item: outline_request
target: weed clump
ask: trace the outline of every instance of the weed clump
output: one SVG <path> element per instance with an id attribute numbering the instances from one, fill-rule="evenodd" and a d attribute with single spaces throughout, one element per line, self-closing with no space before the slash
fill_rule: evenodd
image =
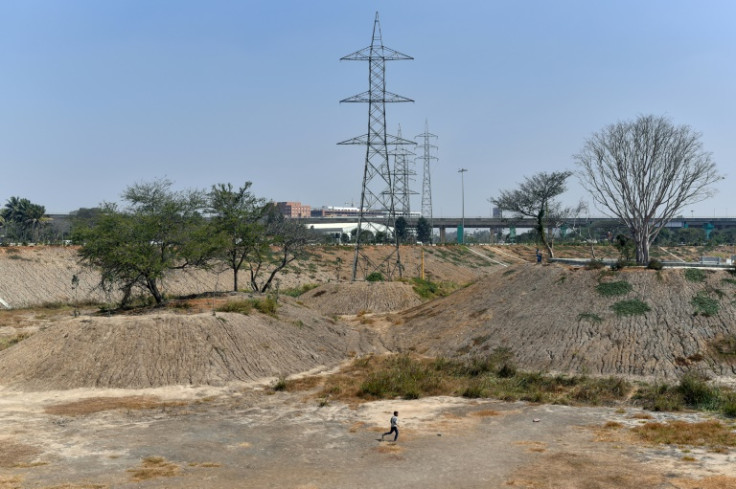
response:
<path id="1" fill-rule="evenodd" d="M 288 296 L 293 297 L 298 297 L 307 292 L 319 286 L 319 284 L 313 283 L 308 284 L 304 284 L 298 287 L 290 288 L 282 290 L 281 293 Z"/>
<path id="2" fill-rule="evenodd" d="M 632 285 L 628 282 L 624 281 L 617 281 L 615 282 L 605 282 L 599 283 L 596 287 L 596 291 L 602 296 L 616 296 L 625 295 L 632 291 L 633 289 Z"/>
<path id="3" fill-rule="evenodd" d="M 718 314 L 720 306 L 718 300 L 711 298 L 705 291 L 701 291 L 691 299 L 691 304 L 694 308 L 694 315 L 700 315 L 708 317 Z"/>
<path id="4" fill-rule="evenodd" d="M 648 304 L 638 299 L 628 300 L 620 301 L 612 305 L 611 308 L 618 316 L 633 316 L 645 314 L 651 310 Z"/>
<path id="5" fill-rule="evenodd" d="M 689 268 L 684 271 L 684 276 L 687 281 L 694 282 L 698 283 L 706 281 L 706 272 L 703 270 L 695 268 Z"/>

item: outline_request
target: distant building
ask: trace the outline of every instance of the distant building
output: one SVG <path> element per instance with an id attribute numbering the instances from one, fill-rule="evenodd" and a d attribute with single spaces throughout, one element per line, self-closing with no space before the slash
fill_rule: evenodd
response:
<path id="1" fill-rule="evenodd" d="M 276 205 L 278 212 L 282 215 L 289 218 L 307 218 L 311 216 L 311 206 L 307 205 L 304 205 L 300 202 L 277 202 Z"/>
<path id="2" fill-rule="evenodd" d="M 359 214 L 359 209 L 356 207 L 344 207 L 324 206 L 319 209 L 315 209 L 311 212 L 312 217 L 357 217 Z"/>
<path id="3" fill-rule="evenodd" d="M 493 218 L 502 218 L 502 211 L 500 208 L 496 207 L 494 207 L 493 210 L 492 215 L 493 213 Z"/>

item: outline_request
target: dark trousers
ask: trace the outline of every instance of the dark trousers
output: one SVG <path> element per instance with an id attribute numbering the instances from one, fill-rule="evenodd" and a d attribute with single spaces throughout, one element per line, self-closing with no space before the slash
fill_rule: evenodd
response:
<path id="1" fill-rule="evenodd" d="M 394 441 L 396 441 L 399 435 L 399 432 L 397 427 L 396 426 L 392 426 L 390 431 L 382 435 L 382 438 L 387 435 L 390 435 L 391 433 L 395 433 Z"/>

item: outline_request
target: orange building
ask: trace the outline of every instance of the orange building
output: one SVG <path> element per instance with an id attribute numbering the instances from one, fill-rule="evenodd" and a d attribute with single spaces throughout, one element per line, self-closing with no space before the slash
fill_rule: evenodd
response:
<path id="1" fill-rule="evenodd" d="M 300 202 L 277 202 L 276 205 L 279 212 L 282 215 L 289 218 L 307 218 L 311 216 L 311 206 L 307 205 L 304 205 Z"/>

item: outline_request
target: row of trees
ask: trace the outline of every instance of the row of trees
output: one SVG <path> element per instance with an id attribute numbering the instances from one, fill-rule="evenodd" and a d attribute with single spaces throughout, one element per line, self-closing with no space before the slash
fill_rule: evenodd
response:
<path id="1" fill-rule="evenodd" d="M 577 174 L 583 186 L 591 195 L 599 209 L 616 218 L 626 227 L 635 247 L 636 263 L 647 264 L 649 260 L 649 249 L 667 223 L 687 206 L 709 198 L 713 193 L 712 185 L 723 178 L 717 171 L 710 153 L 704 151 L 700 135 L 687 126 L 676 126 L 667 118 L 649 115 L 610 125 L 590 137 L 574 159 L 579 168 Z M 499 197 L 490 200 L 501 209 L 513 212 L 518 216 L 537 218 L 536 234 L 550 257 L 554 257 L 553 234 L 548 231 L 581 213 L 585 207 L 583 202 L 572 208 L 564 208 L 557 199 L 566 189 L 566 181 L 574 173 L 567 171 L 561 172 L 541 173 L 525 179 L 518 189 L 502 191 Z"/>
<path id="2" fill-rule="evenodd" d="M 239 271 L 246 270 L 252 291 L 265 292 L 271 287 L 275 276 L 302 253 L 310 238 L 307 230 L 297 222 L 285 219 L 268 203 L 252 194 L 249 181 L 237 189 L 230 184 L 217 184 L 208 191 L 173 191 L 169 180 L 158 180 L 150 183 L 141 183 L 128 187 L 123 194 L 124 208 L 112 203 L 105 203 L 98 209 L 77 216 L 73 228 L 74 240 L 82 244 L 80 254 L 84 263 L 101 271 L 101 286 L 107 291 L 118 290 L 122 292 L 122 305 L 128 304 L 137 289 L 149 293 L 158 305 L 163 302 L 162 281 L 173 270 L 189 268 L 216 268 L 232 271 L 233 290 L 239 290 Z"/>

